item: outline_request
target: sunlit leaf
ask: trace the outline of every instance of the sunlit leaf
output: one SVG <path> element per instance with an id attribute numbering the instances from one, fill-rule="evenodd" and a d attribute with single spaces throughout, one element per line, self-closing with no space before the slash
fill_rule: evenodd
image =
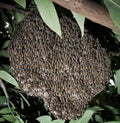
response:
<path id="1" fill-rule="evenodd" d="M 41 123 L 50 123 L 52 119 L 50 116 L 41 116 L 37 118 L 37 122 L 38 121 Z"/>
<path id="2" fill-rule="evenodd" d="M 59 120 L 55 120 L 49 123 L 64 123 L 66 121 L 62 120 L 58 119 Z"/>
<path id="3" fill-rule="evenodd" d="M 21 109 L 24 109 L 24 105 L 23 100 L 21 97 L 20 100 L 21 104 L 20 102 L 21 106 Z"/>
<path id="4" fill-rule="evenodd" d="M 79 123 L 79 122 L 78 118 L 77 120 L 72 120 L 68 123 Z M 81 123 L 81 122 L 80 121 L 80 123 Z"/>
<path id="5" fill-rule="evenodd" d="M 104 0 L 104 3 L 107 8 L 112 19 L 116 26 L 120 29 L 120 0 Z"/>
<path id="6" fill-rule="evenodd" d="M 9 108 L 4 108 L 0 110 L 0 114 L 6 114 L 11 113 L 12 110 L 13 114 L 15 112 L 12 108 L 11 110 L 11 112 Z"/>
<path id="7" fill-rule="evenodd" d="M 26 0 L 15 0 L 15 2 L 16 2 L 24 8 L 26 8 Z"/>
<path id="8" fill-rule="evenodd" d="M 5 114 L 10 113 L 10 112 L 9 108 L 4 108 L 0 110 L 0 114 Z"/>
<path id="9" fill-rule="evenodd" d="M 10 107 L 11 105 L 10 110 L 11 108 L 12 107 L 12 109 L 16 109 L 16 108 L 13 102 L 9 100 L 10 105 L 9 105 Z"/>
<path id="10" fill-rule="evenodd" d="M 8 121 L 12 123 L 15 123 L 15 119 L 16 120 L 13 115 L 9 114 L 11 115 L 2 115 L 3 118 Z"/>
<path id="11" fill-rule="evenodd" d="M 71 11 L 79 26 L 81 31 L 81 37 L 83 37 L 84 33 L 84 29 L 85 17 L 84 17 L 79 14 L 75 12 Z"/>
<path id="12" fill-rule="evenodd" d="M 95 112 L 104 110 L 104 109 L 98 106 L 93 106 L 95 107 L 88 108 L 88 110 L 91 110 Z"/>
<path id="13" fill-rule="evenodd" d="M 6 71 L 0 70 L 0 78 L 13 85 L 18 88 L 19 88 L 19 86 L 16 80 L 8 73 Z"/>
<path id="14" fill-rule="evenodd" d="M 94 112 L 95 111 L 90 110 L 86 110 L 86 111 L 82 117 L 82 118 L 76 120 L 72 120 L 68 123 L 88 123 L 88 122 L 91 118 Z"/>
<path id="15" fill-rule="evenodd" d="M 36 4 L 40 14 L 43 20 L 48 26 L 49 28 L 55 32 L 61 37 L 61 29 L 59 21 L 56 10 L 55 9 L 54 5 L 51 0 L 34 0 Z"/>
<path id="16" fill-rule="evenodd" d="M 107 122 L 101 122 L 104 123 L 120 123 L 120 121 L 109 121 Z"/>
<path id="17" fill-rule="evenodd" d="M 90 110 L 86 110 L 86 111 L 82 117 L 79 121 L 79 123 L 88 123 L 88 122 L 92 116 L 94 112 L 95 111 Z"/>
<path id="18" fill-rule="evenodd" d="M 2 80 L 0 78 L 0 85 L 6 97 L 7 100 L 9 97 L 5 86 Z"/>
<path id="19" fill-rule="evenodd" d="M 19 93 L 22 98 L 26 103 L 29 107 L 30 105 L 30 104 L 27 99 L 26 99 L 22 93 Z"/>
<path id="20" fill-rule="evenodd" d="M 17 118 L 15 122 L 16 123 L 24 123 L 24 121 L 18 116 L 15 117 Z"/>
<path id="21" fill-rule="evenodd" d="M 114 75 L 115 81 L 115 86 L 116 84 L 118 94 L 120 94 L 120 70 L 119 70 L 117 71 L 116 71 Z"/>

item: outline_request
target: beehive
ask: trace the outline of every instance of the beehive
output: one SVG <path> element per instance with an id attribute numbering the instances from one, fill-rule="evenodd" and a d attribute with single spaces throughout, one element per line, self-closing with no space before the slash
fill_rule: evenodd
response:
<path id="1" fill-rule="evenodd" d="M 101 47 L 99 40 L 94 37 L 88 30 L 85 30 L 85 34 L 81 39 L 81 34 L 78 25 L 72 17 L 64 15 L 60 16 L 60 20 L 62 31 L 62 39 L 47 27 L 42 20 L 37 11 L 33 11 L 28 15 L 25 18 L 18 26 L 14 34 L 13 34 L 11 42 L 8 49 L 10 58 L 10 64 L 11 68 L 10 70 L 19 83 L 22 90 L 28 95 L 40 97 L 53 115 L 57 118 L 65 119 L 66 120 L 71 119 L 75 119 L 82 115 L 87 107 L 92 98 L 102 91 L 105 87 L 106 83 L 109 79 L 110 67 L 110 60 L 104 48 Z"/>

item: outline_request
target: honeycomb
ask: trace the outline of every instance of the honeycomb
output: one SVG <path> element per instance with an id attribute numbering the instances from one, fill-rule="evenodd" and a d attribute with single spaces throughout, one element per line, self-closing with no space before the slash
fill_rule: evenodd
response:
<path id="1" fill-rule="evenodd" d="M 16 30 L 12 36 L 12 39 L 8 49 L 9 54 L 10 58 L 10 67 L 11 65 L 10 71 L 19 83 L 21 89 L 28 95 L 33 96 L 40 97 L 44 102 L 44 103 L 48 108 L 55 118 L 65 119 L 66 120 L 75 119 L 79 117 L 83 114 L 92 98 L 105 89 L 105 86 L 109 79 L 110 67 L 110 60 L 107 54 L 105 49 L 101 47 L 99 40 L 92 35 L 88 29 L 85 29 L 85 34 L 81 39 L 81 34 L 78 25 L 75 20 L 71 17 L 66 15 L 61 15 L 60 20 L 62 32 L 62 39 L 52 31 L 48 28 L 39 15 L 37 11 L 34 11 L 25 17 L 25 19 L 18 25 Z"/>

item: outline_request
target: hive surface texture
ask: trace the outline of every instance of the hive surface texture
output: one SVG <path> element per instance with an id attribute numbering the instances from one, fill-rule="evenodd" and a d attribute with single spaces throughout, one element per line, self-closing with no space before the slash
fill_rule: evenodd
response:
<path id="1" fill-rule="evenodd" d="M 92 98 L 102 91 L 105 87 L 106 83 L 109 79 L 110 67 L 110 61 L 105 49 L 100 46 L 99 40 L 94 37 L 88 30 L 85 30 L 85 34 L 81 39 L 81 34 L 78 25 L 72 17 L 64 15 L 60 16 L 60 22 L 62 30 L 62 39 L 52 31 L 46 26 L 36 10 L 25 17 L 25 19 L 18 25 L 16 30 L 14 34 L 12 35 L 12 39 L 8 49 L 10 58 L 10 67 L 11 65 L 10 71 L 15 78 L 16 78 L 19 83 L 21 89 L 28 95 L 33 96 L 40 97 L 48 108 L 55 118 L 59 118 L 67 120 L 79 118 L 83 114 Z"/>

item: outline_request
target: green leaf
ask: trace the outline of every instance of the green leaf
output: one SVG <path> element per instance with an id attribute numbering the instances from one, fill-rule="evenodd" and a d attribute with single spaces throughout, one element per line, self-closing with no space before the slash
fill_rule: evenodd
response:
<path id="1" fill-rule="evenodd" d="M 20 103 L 21 101 L 20 105 L 21 103 L 21 109 L 25 109 L 24 108 L 23 98 L 20 98 Z"/>
<path id="2" fill-rule="evenodd" d="M 6 97 L 7 100 L 9 97 L 5 86 L 3 82 L 3 80 L 2 82 L 0 78 L 0 85 Z"/>
<path id="3" fill-rule="evenodd" d="M 6 71 L 9 71 L 10 67 L 8 64 L 1 64 L 2 68 Z"/>
<path id="4" fill-rule="evenodd" d="M 52 119 L 50 116 L 41 116 L 37 118 L 37 122 L 38 121 L 41 123 L 50 123 Z"/>
<path id="5" fill-rule="evenodd" d="M 0 106 L 4 104 L 6 101 L 7 103 L 7 100 L 5 96 L 0 96 Z"/>
<path id="6" fill-rule="evenodd" d="M 14 115 L 9 114 L 11 115 L 2 115 L 3 118 L 8 121 L 12 123 L 15 123 L 15 119 L 16 121 L 15 117 L 12 116 Z"/>
<path id="7" fill-rule="evenodd" d="M 107 122 L 102 122 L 105 123 L 120 123 L 120 121 L 109 121 Z"/>
<path id="8" fill-rule="evenodd" d="M 86 111 L 82 117 L 82 118 L 76 120 L 72 120 L 68 123 L 88 123 L 88 122 L 91 118 L 94 112 L 95 111 L 90 110 L 86 110 Z"/>
<path id="9" fill-rule="evenodd" d="M 4 57 L 8 58 L 9 56 L 7 51 L 5 50 L 1 50 L 0 52 L 0 56 L 3 57 Z"/>
<path id="10" fill-rule="evenodd" d="M 16 80 L 8 73 L 6 71 L 0 70 L 0 78 L 13 85 L 18 88 L 19 88 L 19 86 Z"/>
<path id="11" fill-rule="evenodd" d="M 11 113 L 12 110 L 13 114 L 15 112 L 12 108 L 11 110 L 11 112 L 9 108 L 4 108 L 0 110 L 0 114 L 6 114 Z"/>
<path id="12" fill-rule="evenodd" d="M 99 123 L 102 123 L 103 121 L 102 117 L 99 115 L 95 115 L 95 121 Z"/>
<path id="13" fill-rule="evenodd" d="M 79 121 L 77 120 L 72 120 L 68 123 L 79 123 Z"/>
<path id="14" fill-rule="evenodd" d="M 116 36 L 115 37 L 119 43 L 120 41 L 120 34 L 114 31 L 113 30 L 114 35 L 112 36 Z"/>
<path id="15" fill-rule="evenodd" d="M 8 40 L 4 42 L 2 46 L 2 50 L 3 49 L 7 48 L 10 42 L 10 40 Z"/>
<path id="16" fill-rule="evenodd" d="M 98 106 L 93 106 L 95 107 L 88 108 L 88 110 L 91 110 L 95 112 L 104 110 L 104 109 Z"/>
<path id="17" fill-rule="evenodd" d="M 79 26 L 81 31 L 81 37 L 85 36 L 84 35 L 84 29 L 85 17 L 84 17 L 79 14 L 75 12 L 71 11 Z"/>
<path id="18" fill-rule="evenodd" d="M 88 122 L 92 116 L 94 112 L 95 111 L 90 110 L 86 110 L 86 111 L 82 117 L 79 121 L 79 123 L 88 123 Z"/>
<path id="19" fill-rule="evenodd" d="M 59 119 L 58 120 L 54 120 L 51 122 L 49 123 L 64 123 L 66 121 Z"/>
<path id="20" fill-rule="evenodd" d="M 111 106 L 107 105 L 104 106 L 111 111 L 114 115 L 118 115 L 119 113 L 119 111 L 115 108 Z"/>
<path id="21" fill-rule="evenodd" d="M 61 29 L 59 21 L 56 10 L 55 9 L 54 5 L 51 0 L 34 0 L 36 5 L 37 5 L 38 10 L 43 20 L 49 28 L 59 35 L 61 38 Z"/>
<path id="22" fill-rule="evenodd" d="M 106 108 L 110 110 L 113 114 L 115 120 L 120 121 L 119 113 L 118 109 L 115 108 L 111 106 L 107 105 L 105 105 Z"/>
<path id="23" fill-rule="evenodd" d="M 24 123 L 24 121 L 18 116 L 15 117 L 17 118 L 15 122 L 16 123 Z"/>
<path id="24" fill-rule="evenodd" d="M 4 122 L 5 120 L 5 119 L 1 117 L 0 120 L 0 122 Z"/>
<path id="25" fill-rule="evenodd" d="M 16 2 L 24 8 L 26 8 L 26 0 L 15 0 L 15 2 Z"/>
<path id="26" fill-rule="evenodd" d="M 120 94 L 120 70 L 119 70 L 115 72 L 114 76 L 115 82 L 115 86 L 116 84 L 118 94 Z"/>
<path id="27" fill-rule="evenodd" d="M 26 99 L 22 93 L 19 93 L 22 98 L 26 103 L 29 107 L 30 105 L 30 104 L 27 99 Z"/>
<path id="28" fill-rule="evenodd" d="M 26 16 L 21 13 L 15 12 L 14 17 L 15 15 L 15 19 L 17 22 L 18 23 L 22 21 L 24 18 Z"/>
<path id="29" fill-rule="evenodd" d="M 120 29 L 120 0 L 104 0 L 104 3 L 107 8 L 109 12 L 110 16 L 117 27 Z"/>
<path id="30" fill-rule="evenodd" d="M 4 108 L 0 110 L 0 114 L 6 114 L 10 113 L 10 112 L 9 108 Z"/>

